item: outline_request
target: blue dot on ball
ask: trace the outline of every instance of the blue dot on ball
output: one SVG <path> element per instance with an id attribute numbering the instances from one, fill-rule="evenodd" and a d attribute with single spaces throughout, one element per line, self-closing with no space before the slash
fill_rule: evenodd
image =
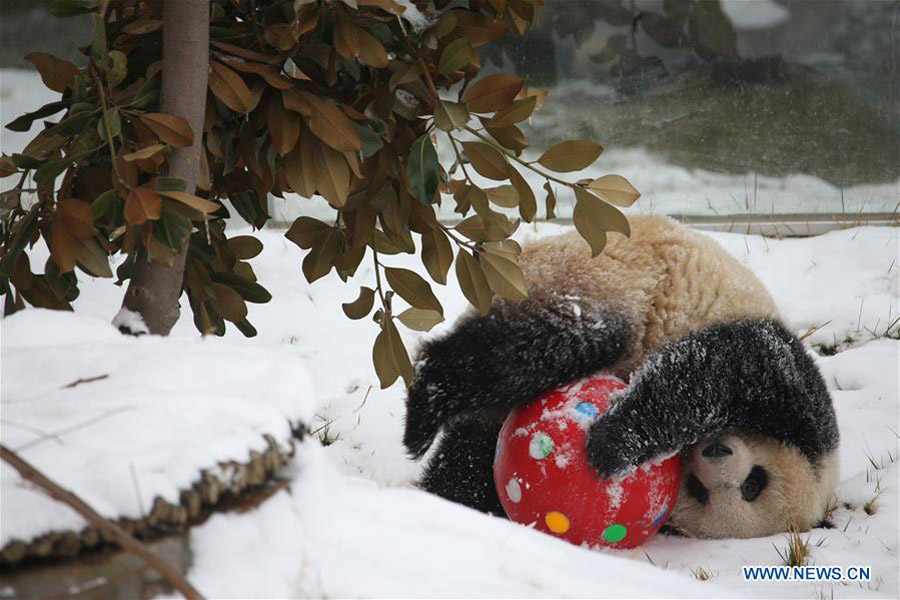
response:
<path id="1" fill-rule="evenodd" d="M 599 410 L 594 404 L 587 402 L 583 402 L 574 407 L 577 413 L 577 417 L 584 420 L 597 418 Z"/>

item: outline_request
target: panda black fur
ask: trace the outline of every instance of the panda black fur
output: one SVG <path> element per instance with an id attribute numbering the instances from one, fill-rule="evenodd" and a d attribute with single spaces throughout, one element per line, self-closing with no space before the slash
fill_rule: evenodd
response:
<path id="1" fill-rule="evenodd" d="M 420 351 L 408 396 L 404 443 L 412 456 L 422 457 L 443 430 L 419 483 L 425 490 L 488 513 L 504 515 L 493 481 L 492 464 L 499 429 L 510 410 L 555 387 L 602 370 L 630 380 L 629 386 L 588 432 L 588 456 L 600 477 L 618 476 L 648 460 L 682 451 L 684 472 L 679 498 L 669 524 L 678 532 L 699 537 L 758 537 L 796 527 L 804 531 L 820 522 L 836 486 L 838 431 L 830 396 L 812 359 L 779 320 L 773 300 L 755 276 L 710 239 L 661 217 L 632 218 L 632 237 L 611 239 L 602 255 L 591 259 L 589 247 L 574 232 L 526 245 L 519 260 L 529 286 L 529 298 L 520 302 L 496 300 L 487 316 L 467 315 L 445 336 L 427 342 Z"/>

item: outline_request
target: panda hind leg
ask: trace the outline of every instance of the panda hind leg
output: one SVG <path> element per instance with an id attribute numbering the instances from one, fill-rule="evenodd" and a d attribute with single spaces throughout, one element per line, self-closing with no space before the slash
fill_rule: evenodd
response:
<path id="1" fill-rule="evenodd" d="M 432 456 L 419 483 L 421 488 L 446 499 L 495 516 L 506 517 L 495 487 L 493 476 L 493 463 L 498 434 L 502 424 L 502 418 L 487 418 L 481 416 L 458 420 L 447 428 Z"/>

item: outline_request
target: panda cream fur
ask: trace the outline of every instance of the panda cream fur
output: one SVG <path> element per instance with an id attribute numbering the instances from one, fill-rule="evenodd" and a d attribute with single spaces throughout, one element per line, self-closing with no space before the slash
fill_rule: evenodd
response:
<path id="1" fill-rule="evenodd" d="M 407 400 L 405 443 L 412 456 L 423 456 L 441 430 L 443 434 L 427 465 L 421 484 L 426 490 L 491 514 L 503 514 L 492 478 L 492 463 L 498 431 L 509 410 L 563 384 L 604 369 L 631 381 L 607 413 L 591 426 L 588 437 L 588 456 L 600 477 L 618 476 L 646 461 L 682 451 L 684 462 L 682 488 L 669 525 L 681 533 L 701 537 L 758 537 L 795 527 L 805 531 L 821 521 L 836 484 L 838 432 L 830 397 L 811 357 L 779 321 L 774 302 L 756 277 L 712 240 L 661 217 L 633 217 L 631 238 L 612 237 L 601 255 L 592 259 L 588 245 L 574 232 L 526 245 L 519 260 L 529 286 L 529 298 L 520 302 L 496 300 L 488 315 L 466 314 L 446 336 L 429 341 L 421 350 Z"/>

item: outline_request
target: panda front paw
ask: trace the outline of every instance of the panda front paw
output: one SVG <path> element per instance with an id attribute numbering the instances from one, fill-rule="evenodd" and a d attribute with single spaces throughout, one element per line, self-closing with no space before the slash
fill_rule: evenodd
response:
<path id="1" fill-rule="evenodd" d="M 599 478 L 606 479 L 620 475 L 637 466 L 640 462 L 633 454 L 634 449 L 629 447 L 626 434 L 614 418 L 608 417 L 602 417 L 590 426 L 587 437 L 587 457 L 590 464 L 595 470 Z"/>
<path id="2" fill-rule="evenodd" d="M 421 458 L 430 447 L 441 428 L 446 423 L 447 419 L 441 408 L 442 404 L 422 378 L 418 376 L 413 382 L 407 393 L 405 427 L 403 442 L 410 456 L 414 458 Z"/>

